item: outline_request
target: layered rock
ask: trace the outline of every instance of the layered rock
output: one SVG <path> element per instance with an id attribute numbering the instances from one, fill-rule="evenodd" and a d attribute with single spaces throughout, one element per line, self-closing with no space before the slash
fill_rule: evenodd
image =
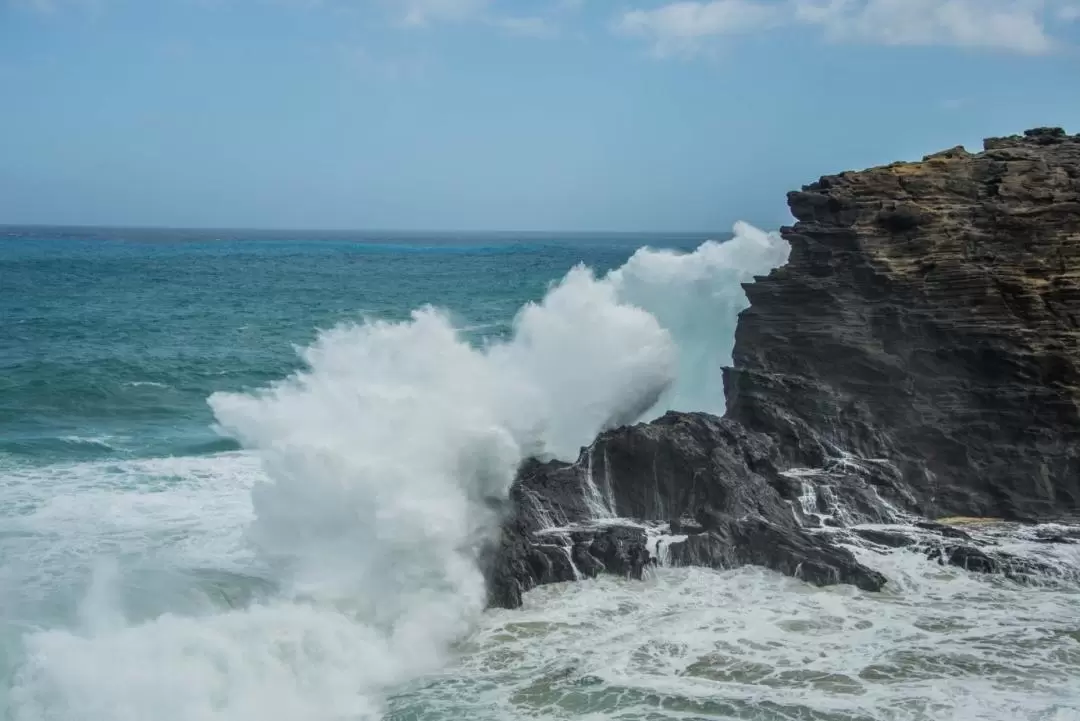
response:
<path id="1" fill-rule="evenodd" d="M 1027 520 L 1080 516 L 1080 135 L 1039 128 L 1019 137 L 990 139 L 978 155 L 956 148 L 906 163 L 824 177 L 787 198 L 797 224 L 781 231 L 792 247 L 787 265 L 745 287 L 752 306 L 739 318 L 733 366 L 725 370 L 726 417 L 671 412 L 657 421 L 603 433 L 575 464 L 529 462 L 520 470 L 502 539 L 487 562 L 492 604 L 514 607 L 532 586 L 605 571 L 639 577 L 650 562 L 726 568 L 751 563 L 820 584 L 849 583 L 875 591 L 887 580 L 857 562 L 836 537 L 882 549 L 913 547 L 939 562 L 1018 578 L 1041 569 L 940 525 L 925 524 L 913 535 L 871 525 L 955 515 Z"/>
<path id="2" fill-rule="evenodd" d="M 1042 519 L 1080 510 L 1080 137 L 1042 128 L 1018 137 L 989 139 L 979 155 L 957 148 L 928 156 L 924 160 L 825 177 L 788 197 L 797 224 L 781 232 L 792 246 L 788 264 L 746 288 L 751 305 L 738 322 L 733 366 L 725 375 L 728 417 L 776 438 L 788 463 L 815 467 L 842 451 L 864 457 L 887 458 L 899 468 L 914 511 L 931 517 L 957 514 Z"/>

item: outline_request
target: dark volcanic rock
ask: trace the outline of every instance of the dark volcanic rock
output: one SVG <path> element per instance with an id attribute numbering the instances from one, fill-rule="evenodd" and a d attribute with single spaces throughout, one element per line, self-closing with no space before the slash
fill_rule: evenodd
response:
<path id="1" fill-rule="evenodd" d="M 1050 543 L 1080 543 L 1080 528 L 1076 527 L 1069 528 L 1057 527 L 1051 527 L 1037 530 L 1035 539 L 1037 542 Z"/>
<path id="2" fill-rule="evenodd" d="M 674 535 L 691 535 L 705 532 L 704 527 L 694 520 L 682 519 L 669 521 L 670 532 Z"/>
<path id="3" fill-rule="evenodd" d="M 1002 552 L 986 551 L 967 545 L 948 545 L 941 547 L 934 547 L 927 554 L 929 559 L 938 561 L 941 565 L 952 565 L 971 572 L 1003 575 L 1015 581 L 1027 582 L 1037 579 L 1051 578 L 1060 575 L 1060 570 L 1050 565 L 1031 558 L 1025 558 Z"/>
<path id="4" fill-rule="evenodd" d="M 606 572 L 617 574 L 640 580 L 649 557 L 646 547 L 646 535 L 643 529 L 639 528 L 617 526 L 598 533 L 588 548 L 588 554 L 598 561 Z"/>
<path id="5" fill-rule="evenodd" d="M 984 573 L 1000 573 L 1001 569 L 999 562 L 981 550 L 970 546 L 955 546 L 939 547 L 929 551 L 928 557 L 932 560 L 937 560 L 941 563 L 956 566 L 969 571 Z"/>
<path id="6" fill-rule="evenodd" d="M 690 537 L 684 542 L 673 544 L 670 556 L 676 565 L 705 566 L 722 569 L 746 565 L 757 565 L 772 569 L 817 585 L 848 583 L 869 591 L 879 591 L 887 583 L 884 576 L 857 563 L 849 553 L 829 544 L 825 537 L 796 532 L 782 525 L 775 525 L 761 518 L 728 518 L 721 528 Z"/>
<path id="7" fill-rule="evenodd" d="M 1067 533 L 1043 533 L 1036 536 L 1033 541 L 1038 543 L 1068 545 L 1080 543 L 1077 536 Z"/>
<path id="8" fill-rule="evenodd" d="M 920 512 L 929 517 L 959 514 L 1024 519 L 1053 517 L 1080 508 L 1080 138 L 1055 129 L 1039 129 L 1018 137 L 989 139 L 982 154 L 953 149 L 916 162 L 827 176 L 788 197 L 797 224 L 781 231 L 792 247 L 788 264 L 745 288 L 752 304 L 739 320 L 733 367 L 726 372 L 727 416 L 776 439 L 787 463 L 819 467 L 840 449 L 860 457 L 891 459 Z"/>
<path id="9" fill-rule="evenodd" d="M 916 522 L 915 526 L 922 529 L 934 532 L 944 537 L 954 538 L 958 539 L 971 540 L 971 535 L 963 530 L 947 525 L 939 523 L 927 522 Z"/>
<path id="10" fill-rule="evenodd" d="M 739 317 L 733 366 L 724 370 L 728 412 L 723 420 L 702 414 L 670 413 L 651 423 L 605 431 L 575 464 L 527 461 L 514 484 L 501 540 L 484 558 L 492 605 L 519 606 L 522 592 L 541 584 L 607 572 L 636 577 L 656 561 L 726 568 L 757 564 L 818 584 L 847 583 L 875 591 L 886 581 L 832 541 L 861 539 L 878 547 L 916 547 L 942 563 L 1018 578 L 1045 571 L 1039 563 L 976 547 L 966 532 L 939 524 L 918 523 L 936 538 L 930 546 L 905 534 L 855 526 L 951 516 L 990 517 L 1027 521 L 1080 515 L 1080 138 L 1056 129 L 1036 129 L 1018 137 L 988 139 L 981 154 L 954 147 L 913 162 L 827 176 L 787 197 L 797 223 L 781 232 L 792 248 L 787 265 L 745 287 L 752 306 Z M 1072 540 L 1057 531 L 1044 539 L 1052 543 Z M 679 537 L 649 541 L 664 529 Z"/>
<path id="11" fill-rule="evenodd" d="M 685 540 L 664 539 L 669 563 L 727 568 L 749 564 L 760 565 L 818 584 L 849 583 L 876 591 L 886 582 L 882 576 L 858 563 L 850 553 L 802 527 L 791 503 L 773 486 L 787 487 L 775 466 L 776 448 L 766 436 L 749 432 L 734 422 L 699 413 L 670 413 L 653 422 L 604 432 L 575 464 L 528 462 L 511 491 L 516 513 L 507 523 L 499 549 L 489 563 L 489 601 L 496 606 L 519 606 L 521 593 L 538 585 L 608 572 L 639 579 L 650 560 L 646 529 L 603 517 L 631 518 L 660 529 L 671 518 L 687 519 L 666 530 L 687 535 Z"/>
<path id="12" fill-rule="evenodd" d="M 864 540 L 877 545 L 892 548 L 902 548 L 912 546 L 916 544 L 917 540 L 910 536 L 900 532 L 875 529 L 855 529 L 853 533 Z"/>

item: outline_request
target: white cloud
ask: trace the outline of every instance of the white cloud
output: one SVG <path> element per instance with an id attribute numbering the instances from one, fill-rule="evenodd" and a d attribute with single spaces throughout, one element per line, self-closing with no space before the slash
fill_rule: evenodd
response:
<path id="1" fill-rule="evenodd" d="M 1059 44 L 1053 36 L 1053 24 L 1080 19 L 1080 4 L 1075 0 L 713 0 L 709 2 L 674 2 L 651 9 L 626 11 L 616 22 L 619 32 L 646 38 L 658 55 L 702 51 L 711 39 L 783 25 L 819 28 L 829 40 L 841 42 L 862 42 L 896 46 L 945 46 L 994 50 L 1034 55 L 1050 52 Z"/>
<path id="2" fill-rule="evenodd" d="M 1049 52 L 1055 46 L 1046 27 L 1049 21 L 1044 0 L 795 0 L 796 20 L 821 26 L 830 39 L 841 41 L 857 41 L 899 46 L 948 46 L 1002 50 L 1026 54 L 1039 54 Z"/>
<path id="3" fill-rule="evenodd" d="M 617 23 L 617 29 L 624 34 L 643 37 L 651 43 L 656 54 L 662 56 L 695 53 L 707 48 L 705 40 L 718 36 L 745 33 L 774 25 L 783 18 L 778 11 L 780 6 L 756 0 L 712 0 L 708 2 L 685 1 L 672 3 L 650 10 L 635 10 L 624 13 Z"/>

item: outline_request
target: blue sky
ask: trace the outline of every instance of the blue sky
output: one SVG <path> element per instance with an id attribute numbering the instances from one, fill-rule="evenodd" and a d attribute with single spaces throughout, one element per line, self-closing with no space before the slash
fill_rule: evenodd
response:
<path id="1" fill-rule="evenodd" d="M 771 228 L 788 221 L 784 193 L 825 173 L 910 158 L 960 143 L 976 148 L 983 137 L 1052 123 L 1080 133 L 1080 0 L 721 0 L 675 3 L 637 0 L 0 0 L 0 223 L 106 224 L 227 227 L 614 230 L 723 230 L 738 218 Z"/>

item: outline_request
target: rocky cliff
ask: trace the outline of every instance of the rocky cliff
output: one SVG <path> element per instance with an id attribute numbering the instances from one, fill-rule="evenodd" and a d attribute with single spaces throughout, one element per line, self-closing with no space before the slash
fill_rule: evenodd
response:
<path id="1" fill-rule="evenodd" d="M 791 245 L 789 264 L 746 288 L 751 305 L 738 324 L 734 361 L 725 378 L 728 417 L 776 438 L 788 463 L 815 467 L 842 450 L 863 457 L 887 458 L 899 468 L 914 511 L 929 516 L 957 514 L 1014 518 L 1046 518 L 1080 509 L 1080 215 L 1080 138 L 1055 129 L 1038 129 L 1019 137 L 988 139 L 982 153 L 970 154 L 957 147 L 921 160 L 827 177 L 788 195 L 789 207 L 799 222 L 781 232 Z"/>
<path id="2" fill-rule="evenodd" d="M 977 155 L 956 147 L 913 162 L 826 176 L 787 197 L 797 223 L 781 232 L 792 248 L 787 265 L 745 287 L 752 306 L 739 318 L 733 366 L 725 371 L 726 417 L 671 413 L 656 421 L 603 433 L 575 464 L 527 463 L 515 484 L 502 539 L 488 559 L 489 588 L 495 605 L 517 606 L 522 592 L 540 583 L 569 580 L 605 571 L 640 576 L 651 563 L 706 565 L 721 568 L 756 563 L 818 584 L 849 583 L 876 591 L 888 580 L 858 562 L 845 545 L 858 541 L 879 549 L 908 545 L 941 562 L 1021 577 L 1045 565 L 999 553 L 963 531 L 924 520 L 944 516 L 986 516 L 1021 521 L 1057 519 L 1080 513 L 1080 139 L 1055 129 L 1036 129 L 1017 137 L 989 139 Z M 903 534 L 865 524 L 903 524 Z M 1072 541 L 1060 534 L 1033 539 Z"/>

